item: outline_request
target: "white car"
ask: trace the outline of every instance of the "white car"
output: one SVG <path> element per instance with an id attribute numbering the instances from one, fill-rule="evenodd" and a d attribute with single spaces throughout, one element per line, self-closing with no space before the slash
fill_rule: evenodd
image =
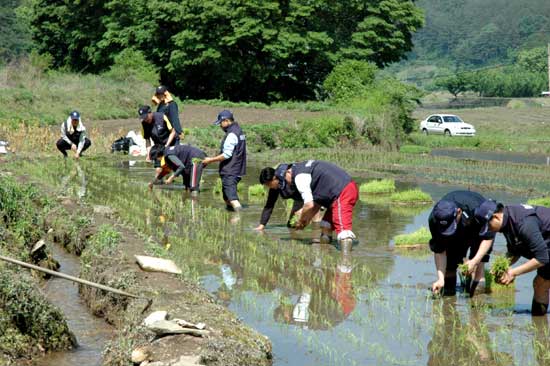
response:
<path id="1" fill-rule="evenodd" d="M 422 133 L 426 135 L 433 134 L 441 134 L 447 136 L 475 136 L 476 130 L 471 124 L 465 123 L 459 116 L 448 114 L 435 114 L 428 117 L 420 123 L 420 129 Z"/>

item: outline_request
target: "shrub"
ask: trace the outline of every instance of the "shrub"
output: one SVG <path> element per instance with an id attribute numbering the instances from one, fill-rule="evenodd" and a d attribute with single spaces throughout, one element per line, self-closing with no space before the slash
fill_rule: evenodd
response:
<path id="1" fill-rule="evenodd" d="M 430 195 L 424 192 L 419 189 L 410 190 L 399 192 L 393 193 L 390 197 L 390 201 L 400 203 L 424 204 L 433 203 Z"/>
<path id="2" fill-rule="evenodd" d="M 350 60 L 346 60 L 335 66 L 323 83 L 324 92 L 333 100 L 340 101 L 356 97 L 361 97 L 366 95 L 370 85 L 373 83 L 377 69 L 376 65 L 364 61 Z"/>
<path id="3" fill-rule="evenodd" d="M 396 189 L 395 185 L 395 181 L 391 179 L 383 179 L 381 180 L 376 180 L 361 184 L 359 190 L 362 193 L 390 193 L 395 191 Z"/>
<path id="4" fill-rule="evenodd" d="M 143 81 L 154 85 L 159 83 L 159 75 L 157 70 L 151 63 L 147 61 L 144 54 L 140 51 L 130 48 L 122 50 L 114 59 L 114 63 L 109 70 L 105 74 L 105 75 L 115 80 L 122 81 Z"/>

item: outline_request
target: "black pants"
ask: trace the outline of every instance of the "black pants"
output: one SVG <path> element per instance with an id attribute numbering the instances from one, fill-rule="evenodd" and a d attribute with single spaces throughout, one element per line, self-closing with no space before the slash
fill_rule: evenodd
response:
<path id="1" fill-rule="evenodd" d="M 222 185 L 222 189 L 223 197 L 224 201 L 230 201 L 239 200 L 237 192 L 237 185 L 240 181 L 242 177 L 231 175 L 221 175 Z"/>
<path id="2" fill-rule="evenodd" d="M 183 176 L 183 182 L 185 187 L 191 191 L 200 191 L 200 183 L 202 174 L 203 166 L 202 161 L 197 163 L 192 163 L 190 169 L 184 171 Z"/>
<path id="3" fill-rule="evenodd" d="M 71 150 L 71 144 L 70 144 L 63 139 L 59 139 L 56 144 L 57 148 L 66 158 L 67 154 L 67 150 Z M 87 138 L 85 138 L 85 140 L 83 148 L 81 152 L 81 154 L 91 146 L 91 141 Z M 74 141 L 73 143 L 78 146 L 78 141 L 75 143 Z"/>

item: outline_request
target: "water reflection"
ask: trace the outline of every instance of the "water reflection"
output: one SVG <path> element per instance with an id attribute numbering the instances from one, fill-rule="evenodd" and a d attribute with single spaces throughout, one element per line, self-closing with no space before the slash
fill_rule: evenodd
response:
<path id="1" fill-rule="evenodd" d="M 87 184 L 86 177 L 83 170 L 80 166 L 80 162 L 67 162 L 65 159 L 64 163 L 64 167 L 67 174 L 61 178 L 61 185 L 62 195 L 67 196 L 75 196 L 82 200 L 86 194 L 86 188 Z"/>
<path id="2" fill-rule="evenodd" d="M 461 313 L 456 306 L 456 298 L 444 298 L 433 303 L 433 314 L 434 318 L 433 329 L 433 336 L 428 345 L 429 358 L 427 364 L 429 366 L 468 365 L 509 365 L 513 363 L 512 355 L 504 352 L 497 351 L 496 345 L 491 339 L 488 328 L 485 322 L 486 313 L 483 307 L 470 307 L 466 320 L 461 319 Z"/>

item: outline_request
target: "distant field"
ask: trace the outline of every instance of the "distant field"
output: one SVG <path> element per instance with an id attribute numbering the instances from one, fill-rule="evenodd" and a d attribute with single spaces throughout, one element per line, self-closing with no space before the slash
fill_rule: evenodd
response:
<path id="1" fill-rule="evenodd" d="M 432 113 L 446 113 L 459 115 L 465 122 L 473 124 L 477 131 L 477 136 L 473 138 L 455 138 L 447 139 L 444 147 L 478 148 L 482 150 L 493 150 L 491 149 L 536 153 L 550 153 L 550 107 L 531 107 L 527 106 L 522 108 L 515 109 L 506 107 L 497 107 L 466 109 L 417 109 L 412 116 L 419 122 Z M 428 136 L 428 140 L 432 137 L 437 138 L 436 136 Z"/>

